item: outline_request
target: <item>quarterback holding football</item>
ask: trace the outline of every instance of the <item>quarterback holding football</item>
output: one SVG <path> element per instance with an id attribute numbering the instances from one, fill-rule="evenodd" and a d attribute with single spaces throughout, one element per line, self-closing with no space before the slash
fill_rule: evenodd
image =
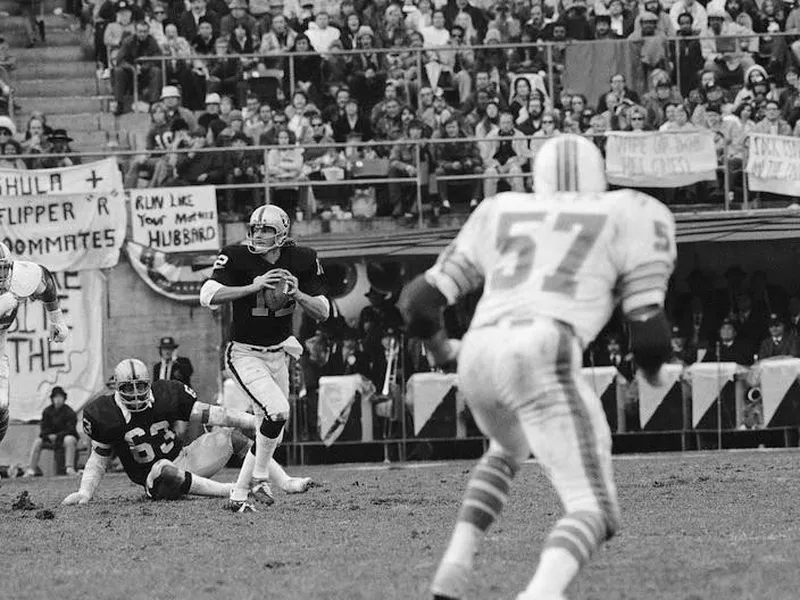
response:
<path id="1" fill-rule="evenodd" d="M 10 250 L 4 243 L 0 243 L 0 442 L 5 437 L 9 423 L 10 367 L 6 349 L 6 333 L 16 319 L 19 305 L 30 300 L 40 300 L 44 303 L 49 327 L 49 336 L 51 342 L 62 342 L 66 340 L 69 330 L 61 311 L 57 293 L 57 284 L 52 274 L 44 267 L 34 262 L 15 260 Z"/>
<path id="2" fill-rule="evenodd" d="M 256 417 L 250 414 L 200 402 L 194 390 L 176 380 L 159 380 L 152 383 L 146 365 L 138 359 L 125 359 L 116 366 L 114 373 L 115 393 L 96 398 L 83 409 L 83 428 L 92 441 L 92 451 L 84 470 L 79 490 L 66 497 L 62 504 L 86 504 L 93 497 L 103 475 L 115 454 L 119 458 L 126 473 L 132 482 L 144 486 L 146 494 L 152 499 L 176 499 L 186 494 L 217 497 L 228 497 L 232 485 L 207 479 L 221 470 L 234 453 L 244 456 L 252 442 L 237 430 L 253 432 L 257 425 Z M 185 447 L 173 428 L 174 421 L 193 421 L 217 428 L 201 436 Z M 278 463 L 270 466 L 270 473 L 288 493 L 305 491 L 310 480 L 288 477 Z"/>
<path id="3" fill-rule="evenodd" d="M 315 251 L 310 248 L 296 245 L 289 237 L 290 218 L 280 207 L 267 205 L 256 209 L 251 216 L 246 244 L 227 246 L 221 252 L 214 266 L 212 276 L 201 288 L 200 299 L 202 306 L 211 307 L 231 302 L 233 306 L 231 341 L 225 350 L 225 362 L 238 386 L 249 398 L 260 422 L 257 428 L 254 449 L 246 458 L 230 497 L 229 508 L 239 511 L 248 509 L 250 498 L 270 505 L 273 501 L 270 485 L 269 465 L 282 436 L 289 414 L 289 360 L 302 354 L 302 346 L 292 334 L 293 316 L 298 307 L 308 316 L 318 321 L 327 320 L 332 306 L 324 294 L 323 272 Z"/>

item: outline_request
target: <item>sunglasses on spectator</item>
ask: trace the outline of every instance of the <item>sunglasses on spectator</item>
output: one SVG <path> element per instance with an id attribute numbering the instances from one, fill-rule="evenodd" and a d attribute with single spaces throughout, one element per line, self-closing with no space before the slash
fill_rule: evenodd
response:
<path id="1" fill-rule="evenodd" d="M 320 127 L 324 126 L 324 123 L 320 122 L 319 122 L 312 123 L 312 126 L 315 127 Z"/>
<path id="2" fill-rule="evenodd" d="M 555 122 L 551 119 L 545 119 L 541 121 L 543 122 L 541 123 L 546 124 L 552 124 Z"/>
<path id="3" fill-rule="evenodd" d="M 0 135 L 12 136 L 11 135 L 11 131 L 8 129 L 4 128 L 0 128 Z"/>
<path id="4" fill-rule="evenodd" d="M 152 12 L 154 12 L 154 15 L 162 14 L 166 14 L 166 11 L 164 10 L 156 10 Z"/>
<path id="5" fill-rule="evenodd" d="M 644 120 L 643 117 L 639 117 L 635 116 L 633 117 L 631 117 L 631 121 L 642 121 Z"/>

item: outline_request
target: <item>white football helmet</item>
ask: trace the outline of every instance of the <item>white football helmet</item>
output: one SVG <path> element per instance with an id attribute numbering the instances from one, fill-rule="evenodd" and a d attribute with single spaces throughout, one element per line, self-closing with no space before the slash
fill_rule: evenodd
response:
<path id="1" fill-rule="evenodd" d="M 6 244 L 0 242 L 0 291 L 6 291 L 10 290 L 13 271 L 14 258 L 10 250 Z"/>
<path id="2" fill-rule="evenodd" d="M 256 209 L 250 217 L 247 241 L 248 247 L 251 252 L 257 254 L 264 254 L 276 248 L 283 246 L 289 239 L 290 220 L 285 211 L 276 205 L 265 205 Z"/>
<path id="3" fill-rule="evenodd" d="M 147 366 L 140 360 L 131 358 L 123 360 L 114 369 L 114 381 L 117 400 L 121 403 L 131 412 L 141 412 L 151 407 L 154 400 L 152 395 L 150 375 Z"/>
<path id="4" fill-rule="evenodd" d="M 533 169 L 534 188 L 536 193 L 576 192 L 595 193 L 605 192 L 607 188 L 604 159 L 600 150 L 587 138 L 573 134 L 562 134 L 547 140 L 540 148 L 535 158 Z"/>

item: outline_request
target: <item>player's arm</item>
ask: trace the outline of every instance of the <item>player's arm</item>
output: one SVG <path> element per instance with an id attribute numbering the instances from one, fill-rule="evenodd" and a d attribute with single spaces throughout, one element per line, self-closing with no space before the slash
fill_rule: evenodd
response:
<path id="1" fill-rule="evenodd" d="M 627 218 L 626 234 L 621 239 L 625 253 L 618 288 L 621 294 L 622 308 L 629 325 L 631 350 L 636 364 L 647 378 L 655 378 L 661 367 L 669 358 L 671 351 L 671 329 L 664 308 L 667 286 L 675 264 L 676 252 L 674 216 L 664 205 L 649 197 L 642 200 L 642 195 L 633 200 L 633 209 Z"/>
<path id="2" fill-rule="evenodd" d="M 242 284 L 237 276 L 237 272 L 231 263 L 230 255 L 223 251 L 218 257 L 213 266 L 212 277 L 203 284 L 200 293 L 200 302 L 202 306 L 209 308 L 237 300 L 256 293 L 265 288 L 273 288 L 283 280 L 279 273 L 271 272 L 256 277 L 251 282 Z"/>
<path id="3" fill-rule="evenodd" d="M 47 318 L 49 324 L 50 340 L 57 342 L 62 342 L 66 340 L 69 330 L 60 307 L 57 284 L 55 279 L 51 272 L 43 266 L 39 265 L 42 271 L 42 279 L 34 294 L 35 298 L 41 299 L 45 307 Z"/>
<path id="4" fill-rule="evenodd" d="M 457 340 L 448 339 L 444 330 L 443 309 L 483 285 L 484 276 L 481 264 L 478 258 L 479 246 L 483 238 L 483 231 L 490 216 L 490 202 L 484 201 L 470 217 L 457 237 L 440 256 L 435 265 L 423 274 L 412 280 L 402 291 L 398 306 L 407 326 L 408 335 L 422 339 L 438 364 L 445 364 L 456 359 L 460 345 Z"/>
<path id="5" fill-rule="evenodd" d="M 91 454 L 84 468 L 82 476 L 79 490 L 67 496 L 62 502 L 63 505 L 86 504 L 93 498 L 103 476 L 110 465 L 113 458 L 113 451 L 111 446 L 107 444 L 93 440 Z"/>
<path id="6" fill-rule="evenodd" d="M 292 295 L 305 314 L 319 322 L 329 319 L 331 312 L 331 303 L 324 293 L 324 274 L 321 264 L 314 251 L 310 251 L 307 267 L 301 272 L 298 278 L 287 272 L 287 278 L 291 284 L 288 292 Z"/>

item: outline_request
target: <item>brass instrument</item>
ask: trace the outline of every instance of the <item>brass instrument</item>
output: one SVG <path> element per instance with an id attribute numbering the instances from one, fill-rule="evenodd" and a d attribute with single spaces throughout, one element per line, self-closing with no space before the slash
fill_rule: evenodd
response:
<path id="1" fill-rule="evenodd" d="M 760 402 L 762 399 L 762 395 L 760 387 L 753 387 L 748 390 L 747 394 L 747 398 L 749 402 L 754 403 Z"/>
<path id="2" fill-rule="evenodd" d="M 386 370 L 382 388 L 375 400 L 376 415 L 386 419 L 393 419 L 393 410 L 397 392 L 397 383 L 399 352 L 399 340 L 394 336 L 387 336 L 383 341 L 386 364 Z"/>

